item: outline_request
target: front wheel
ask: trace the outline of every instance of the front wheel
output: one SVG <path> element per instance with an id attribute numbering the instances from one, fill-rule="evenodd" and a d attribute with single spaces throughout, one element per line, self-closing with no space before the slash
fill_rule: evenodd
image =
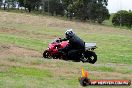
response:
<path id="1" fill-rule="evenodd" d="M 43 54 L 43 57 L 46 58 L 50 58 L 50 54 L 48 50 L 45 50 Z"/>
<path id="2" fill-rule="evenodd" d="M 91 51 L 87 51 L 86 53 L 85 51 L 85 58 L 88 60 L 86 61 L 90 63 L 93 64 L 97 61 L 97 57 L 96 53 Z"/>

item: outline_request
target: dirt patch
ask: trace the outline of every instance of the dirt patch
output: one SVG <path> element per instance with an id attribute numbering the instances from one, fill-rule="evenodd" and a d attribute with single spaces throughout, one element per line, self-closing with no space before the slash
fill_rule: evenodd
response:
<path id="1" fill-rule="evenodd" d="M 0 32 L 3 33 L 18 34 L 21 34 L 19 33 L 24 34 L 28 34 L 26 31 L 22 30 L 18 30 L 14 28 L 10 28 L 2 27 L 1 29 L 0 27 Z"/>
<path id="2" fill-rule="evenodd" d="M 0 48 L 0 57 L 4 56 L 2 57 L 9 55 L 7 56 L 12 55 L 23 57 L 25 56 L 36 57 L 41 57 L 42 56 L 41 53 L 40 53 L 37 51 L 30 49 L 28 49 L 16 46 L 11 45 L 9 46 L 1 45 Z"/>
<path id="3" fill-rule="evenodd" d="M 9 67 L 7 66 L 0 66 L 0 72 L 4 72 L 8 71 Z"/>

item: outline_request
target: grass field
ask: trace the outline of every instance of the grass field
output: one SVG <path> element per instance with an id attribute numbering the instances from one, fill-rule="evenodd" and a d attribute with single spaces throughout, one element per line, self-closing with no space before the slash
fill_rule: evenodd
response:
<path id="1" fill-rule="evenodd" d="M 98 25 L 86 23 L 74 22 L 68 20 L 64 20 L 56 18 L 49 16 L 34 15 L 23 13 L 19 13 L 5 12 L 1 11 L 0 14 L 0 88 L 82 88 L 78 81 L 78 77 L 81 76 L 81 68 L 84 67 L 84 69 L 89 71 L 89 75 L 90 79 L 128 79 L 132 80 L 132 31 L 130 30 Z M 78 62 L 79 63 L 69 61 L 57 60 L 50 59 L 52 60 L 42 58 L 42 52 L 46 49 L 48 45 L 54 38 L 59 37 L 64 37 L 64 33 L 67 28 L 73 28 L 77 35 L 78 35 L 87 42 L 96 42 L 98 47 L 96 50 L 97 56 L 98 54 L 98 59 L 97 63 L 93 64 Z M 105 88 L 114 88 L 114 86 L 102 86 Z M 124 87 L 118 86 L 124 88 L 131 88 L 132 86 L 122 86 Z M 100 88 L 100 86 L 96 86 L 95 88 Z M 90 88 L 94 88 L 94 86 L 90 86 Z"/>

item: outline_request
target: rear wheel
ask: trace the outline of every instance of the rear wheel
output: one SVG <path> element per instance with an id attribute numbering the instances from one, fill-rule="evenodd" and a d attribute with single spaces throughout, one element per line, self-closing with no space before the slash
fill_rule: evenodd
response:
<path id="1" fill-rule="evenodd" d="M 97 57 L 96 53 L 91 51 L 87 51 L 86 53 L 85 51 L 85 58 L 88 60 L 86 61 L 90 63 L 93 64 L 97 61 Z"/>
<path id="2" fill-rule="evenodd" d="M 43 54 L 43 57 L 46 58 L 50 58 L 50 54 L 49 51 L 45 50 Z"/>

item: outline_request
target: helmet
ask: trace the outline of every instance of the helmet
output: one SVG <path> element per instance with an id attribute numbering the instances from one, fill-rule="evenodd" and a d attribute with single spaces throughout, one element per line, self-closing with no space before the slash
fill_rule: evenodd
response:
<path id="1" fill-rule="evenodd" d="M 72 29 L 68 29 L 65 33 L 66 38 L 68 38 L 68 39 L 74 36 L 74 31 L 73 33 Z"/>

